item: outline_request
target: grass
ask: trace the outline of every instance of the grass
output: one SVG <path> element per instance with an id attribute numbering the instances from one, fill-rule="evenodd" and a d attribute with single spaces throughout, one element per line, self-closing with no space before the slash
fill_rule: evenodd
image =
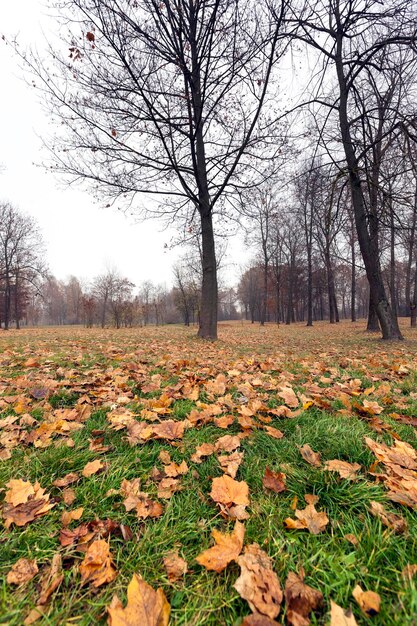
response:
<path id="1" fill-rule="evenodd" d="M 110 430 L 106 414 L 129 389 L 137 390 L 154 374 L 162 375 L 161 391 L 132 396 L 128 405 L 138 414 L 147 400 L 167 392 L 175 395 L 169 418 L 183 421 L 198 404 L 182 396 L 178 386 L 185 379 L 201 385 L 200 400 L 210 404 L 219 402 L 204 390 L 204 381 L 238 368 L 240 375 L 227 380 L 233 406 L 222 412 L 236 414 L 248 382 L 260 377 L 276 382 L 268 388 L 253 386 L 254 396 L 273 407 L 283 404 L 275 389 L 285 378 L 298 393 L 305 393 L 324 376 L 333 376 L 323 391 L 358 377 L 363 383 L 362 389 L 390 381 L 392 402 L 380 416 L 402 439 L 417 447 L 415 429 L 388 416 L 390 412 L 415 415 L 416 402 L 412 395 L 417 377 L 416 341 L 413 336 L 404 344 L 385 344 L 363 333 L 360 325 L 276 328 L 235 324 L 226 328 L 217 344 L 208 346 L 194 339 L 191 331 L 179 327 L 123 330 L 46 329 L 11 332 L 0 339 L 1 397 L 26 394 L 26 390 L 45 379 L 60 383 L 48 400 L 31 399 L 29 413 L 41 422 L 56 409 L 72 408 L 83 394 L 92 398 L 93 410 L 83 429 L 72 434 L 74 447 L 65 446 L 66 439 L 58 435 L 51 446 L 41 449 L 19 443 L 12 451 L 12 458 L 0 463 L 1 487 L 13 477 L 39 482 L 56 501 L 55 507 L 37 520 L 20 528 L 1 529 L 0 540 L 1 566 L 0 623 L 20 626 L 38 598 L 39 576 L 18 588 L 6 584 L 6 574 L 19 557 L 36 558 L 40 571 L 58 550 L 63 556 L 65 578 L 60 588 L 52 597 L 46 614 L 38 623 L 43 625 L 72 624 L 83 626 L 106 623 L 106 609 L 115 593 L 125 602 L 127 585 L 134 572 L 139 572 L 150 585 L 163 588 L 171 605 L 171 623 L 176 626 L 238 626 L 251 609 L 233 587 L 240 570 L 233 562 L 222 574 L 209 572 L 195 562 L 196 556 L 212 545 L 211 530 L 231 531 L 234 522 L 223 520 L 210 497 L 211 479 L 222 474 L 214 455 L 197 465 L 190 460 L 196 446 L 242 430 L 236 422 L 225 431 L 210 423 L 187 429 L 181 442 L 174 447 L 165 441 L 149 441 L 145 445 L 129 446 L 125 431 Z M 258 429 L 240 444 L 245 456 L 235 479 L 248 482 L 251 502 L 246 527 L 245 545 L 256 541 L 270 556 L 283 586 L 289 571 L 306 570 L 306 583 L 324 593 L 324 609 L 311 617 L 311 624 L 328 624 L 330 599 L 346 608 L 351 604 L 359 625 L 370 623 L 354 602 L 351 592 L 356 584 L 381 594 L 381 612 L 371 620 L 377 626 L 416 626 L 417 580 L 406 581 L 401 573 L 406 564 L 417 563 L 417 519 L 415 511 L 388 501 L 384 485 L 375 482 L 367 471 L 375 459 L 363 442 L 364 435 L 392 444 L 390 432 L 379 433 L 353 411 L 347 416 L 338 413 L 339 404 L 333 402 L 331 411 L 312 407 L 289 419 L 273 418 L 271 425 L 285 433 L 283 439 L 275 439 Z M 62 548 L 59 543 L 60 518 L 63 510 L 83 506 L 82 522 L 109 518 L 130 527 L 134 539 L 125 542 L 118 534 L 110 537 L 110 547 L 118 572 L 115 582 L 95 590 L 81 583 L 78 567 L 84 555 L 74 547 Z M 191 469 L 182 479 L 183 489 L 165 502 L 164 514 L 158 519 L 139 521 L 133 512 L 126 512 L 120 494 L 106 495 L 120 488 L 121 480 L 141 477 L 142 488 L 156 499 L 157 484 L 149 477 L 153 467 L 163 467 L 157 457 L 165 449 L 177 463 L 185 459 Z M 320 536 L 284 528 L 284 520 L 295 515 L 291 507 L 296 496 L 299 508 L 304 508 L 304 494 L 318 494 L 317 510 L 325 510 L 331 522 Z M 297 449 L 307 442 L 324 460 L 339 459 L 361 464 L 358 481 L 348 481 L 305 462 Z M 99 458 L 107 463 L 107 470 L 72 485 L 77 496 L 72 508 L 62 502 L 62 491 L 51 483 L 68 472 L 81 472 L 86 463 Z M 383 503 L 388 510 L 402 515 L 408 521 L 408 532 L 397 536 L 368 512 L 371 499 Z M 163 557 L 174 548 L 188 561 L 189 571 L 180 581 L 170 584 L 163 565 Z M 277 494 L 263 489 L 262 480 L 266 467 L 287 474 L 287 491 Z M 103 454 L 89 450 L 89 439 L 100 429 L 110 450 Z M 28 356 L 38 356 L 41 366 L 35 370 L 23 366 Z M 408 374 L 395 372 L 398 362 L 407 366 Z M 356 547 L 345 538 L 350 533 L 359 539 Z M 9 406 L 4 406 L 0 419 L 14 412 Z M 281 610 L 277 623 L 284 623 L 285 609 Z M 365 397 L 377 401 L 379 397 L 358 395 L 358 402 Z M 138 374 L 132 363 L 146 373 Z"/>

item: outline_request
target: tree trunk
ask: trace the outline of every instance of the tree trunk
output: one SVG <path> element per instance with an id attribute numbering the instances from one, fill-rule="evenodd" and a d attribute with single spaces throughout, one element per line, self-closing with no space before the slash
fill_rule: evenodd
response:
<path id="1" fill-rule="evenodd" d="M 218 296 L 217 273 L 214 236 L 211 211 L 204 210 L 200 213 L 201 217 L 202 241 L 202 280 L 200 320 L 198 336 L 205 339 L 213 340 L 217 340 L 217 304 Z"/>
<path id="2" fill-rule="evenodd" d="M 356 323 L 356 263 L 355 246 L 355 242 L 353 230 L 353 220 L 352 223 L 352 227 L 351 238 L 352 236 L 351 245 L 351 261 L 352 265 L 351 272 L 351 321 Z"/>
<path id="3" fill-rule="evenodd" d="M 339 121 L 348 172 L 358 240 L 368 279 L 371 295 L 381 327 L 383 339 L 403 339 L 398 325 L 398 321 L 390 306 L 385 289 L 380 265 L 378 239 L 371 236 L 368 230 L 367 219 L 368 218 L 359 175 L 359 164 L 354 149 L 354 142 L 351 136 L 349 123 L 347 102 L 348 98 L 348 91 L 343 62 L 342 49 L 342 33 L 337 38 L 335 55 L 336 59 L 336 66 L 340 92 L 339 113 Z M 371 216 L 376 220 L 378 216 Z"/>

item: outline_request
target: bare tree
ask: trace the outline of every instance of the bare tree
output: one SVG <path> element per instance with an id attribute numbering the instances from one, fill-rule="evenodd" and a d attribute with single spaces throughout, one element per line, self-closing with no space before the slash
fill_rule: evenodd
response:
<path id="1" fill-rule="evenodd" d="M 160 203 L 147 204 L 142 212 L 192 222 L 196 214 L 200 222 L 202 249 L 202 288 L 199 336 L 214 340 L 217 335 L 217 280 L 213 214 L 226 210 L 227 197 L 244 179 L 245 173 L 252 163 L 258 143 L 271 136 L 273 126 L 271 116 L 263 119 L 261 112 L 268 99 L 273 67 L 284 52 L 287 40 L 279 33 L 288 0 L 134 0 L 62 0 L 58 3 L 67 27 L 73 27 L 69 45 L 71 62 L 52 48 L 48 64 L 33 57 L 26 59 L 34 72 L 61 130 L 67 130 L 52 147 L 54 169 L 78 179 L 90 181 L 97 191 L 107 193 L 111 199 L 127 202 L 138 211 L 135 199 L 138 194 L 152 194 Z M 56 66 L 51 72 L 50 62 Z"/>

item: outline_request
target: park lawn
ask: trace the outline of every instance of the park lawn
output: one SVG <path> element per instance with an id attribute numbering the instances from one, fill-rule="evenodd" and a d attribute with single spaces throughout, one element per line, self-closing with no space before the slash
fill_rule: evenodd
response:
<path id="1" fill-rule="evenodd" d="M 214 479 L 224 475 L 216 454 L 192 460 L 198 446 L 215 442 L 226 435 L 239 436 L 238 451 L 244 455 L 234 480 L 247 483 L 249 491 L 244 546 L 256 543 L 268 554 L 283 589 L 289 572 L 305 573 L 305 583 L 323 594 L 323 603 L 308 616 L 312 624 L 330 624 L 330 600 L 353 612 L 358 624 L 410 626 L 417 623 L 417 568 L 407 567 L 417 563 L 417 484 L 410 447 L 408 474 L 411 495 L 408 505 L 392 500 L 384 476 L 387 465 L 376 457 L 364 437 L 391 447 L 399 440 L 417 448 L 417 333 L 404 327 L 406 342 L 386 343 L 364 332 L 364 323 L 352 323 L 280 326 L 232 322 L 219 325 L 219 341 L 213 345 L 196 339 L 196 328 L 173 327 L 121 329 L 48 328 L 13 330 L 0 336 L 0 482 L 3 513 L 0 537 L 0 624 L 23 625 L 39 602 L 51 562 L 59 553 L 62 566 L 61 582 L 42 604 L 36 624 L 107 624 L 109 606 L 115 593 L 126 606 L 126 587 L 136 572 L 155 589 L 162 588 L 171 607 L 171 625 L 238 625 L 253 611 L 234 587 L 241 570 L 235 558 L 219 574 L 200 565 L 195 558 L 214 544 L 211 531 L 232 532 L 235 524 L 210 496 Z M 19 527 L 8 517 L 7 494 L 14 479 L 40 484 L 53 507 Z M 83 580 L 79 569 L 89 545 L 103 538 L 109 543 L 114 581 L 94 587 L 94 579 Z M 138 478 L 149 499 L 161 505 L 159 517 L 139 518 L 135 509 L 126 510 L 120 484 Z M 319 497 L 314 507 L 329 519 L 319 533 L 287 528 L 283 522 L 305 508 L 308 493 Z M 169 497 L 157 496 L 168 464 L 167 452 L 175 465 L 185 461 L 188 469 L 175 480 L 178 490 Z M 14 585 L 7 581 L 12 566 L 21 558 L 36 560 L 38 571 L 29 581 Z M 369 618 L 351 595 L 356 585 L 380 595 L 380 611 Z M 163 559 L 174 550 L 189 564 L 187 572 L 170 581 Z M 286 489 L 279 494 L 263 486 L 265 468 L 285 474 Z M 404 520 L 400 528 L 392 528 L 370 512 L 371 500 Z M 361 466 L 349 479 L 325 468 L 325 462 L 336 459 Z M 171 439 L 154 433 L 167 419 L 182 423 L 184 430 Z M 64 527 L 61 519 L 63 512 L 82 508 L 81 517 Z M 306 443 L 321 457 L 313 466 L 299 451 Z M 81 474 L 87 463 L 101 461 L 100 470 L 88 477 Z M 73 483 L 64 488 L 52 484 L 71 473 L 77 474 Z M 276 622 L 286 623 L 288 608 L 284 599 Z M 76 540 L 77 528 L 83 525 L 89 541 Z M 75 500 L 65 505 L 64 490 L 73 489 Z M 150 427 L 137 433 L 135 425 L 145 422 Z M 63 535 L 74 541 L 62 546 Z"/>

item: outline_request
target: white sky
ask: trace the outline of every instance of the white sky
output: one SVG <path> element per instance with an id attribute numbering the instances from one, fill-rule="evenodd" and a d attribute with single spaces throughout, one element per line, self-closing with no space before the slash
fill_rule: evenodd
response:
<path id="1" fill-rule="evenodd" d="M 42 134 L 50 134 L 47 115 L 39 102 L 37 92 L 24 82 L 18 61 L 10 47 L 0 40 L 0 82 L 2 95 L 0 99 L 0 117 L 1 121 L 0 148 L 0 201 L 8 200 L 21 211 L 35 217 L 43 233 L 50 269 L 57 278 L 65 279 L 71 274 L 87 280 L 104 271 L 107 266 L 113 266 L 137 285 L 146 279 L 170 285 L 172 280 L 171 267 L 176 258 L 184 253 L 184 248 L 165 249 L 163 244 L 169 244 L 174 233 L 163 229 L 163 223 L 154 220 L 138 223 L 113 209 L 103 208 L 87 192 L 64 186 L 59 180 L 34 163 L 42 162 Z M 22 49 L 36 45 L 40 51 L 52 25 L 43 0 L 2 0 L 0 4 L 0 34 L 10 38 L 16 35 Z M 227 272 L 230 280 L 235 281 L 238 270 L 237 266 Z"/>

